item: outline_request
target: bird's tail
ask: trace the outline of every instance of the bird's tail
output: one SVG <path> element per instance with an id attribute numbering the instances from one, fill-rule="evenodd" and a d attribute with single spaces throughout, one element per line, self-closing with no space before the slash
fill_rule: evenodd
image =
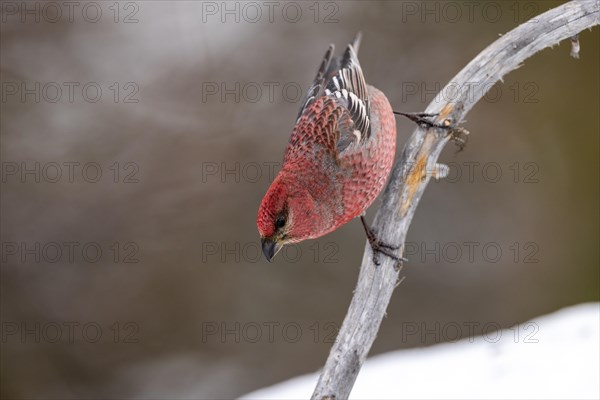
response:
<path id="1" fill-rule="evenodd" d="M 360 45 L 362 38 L 362 33 L 359 31 L 355 36 L 351 44 L 356 54 L 358 55 Z"/>

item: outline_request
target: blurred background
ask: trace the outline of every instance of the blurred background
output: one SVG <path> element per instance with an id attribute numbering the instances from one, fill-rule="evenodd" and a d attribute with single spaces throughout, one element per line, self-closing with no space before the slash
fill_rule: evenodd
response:
<path id="1" fill-rule="evenodd" d="M 255 220 L 258 206 L 280 164 L 296 115 L 329 42 L 341 51 L 358 30 L 364 34 L 359 56 L 367 82 L 383 90 L 396 110 L 421 111 L 456 73 L 491 42 L 520 23 L 561 3 L 552 1 L 520 2 L 228 2 L 164 1 L 74 2 L 2 2 L 0 53 L 1 81 L 1 322 L 1 393 L 3 398 L 229 398 L 321 368 L 351 299 L 365 242 L 362 228 L 357 220 L 320 239 L 287 248 L 270 265 L 261 256 Z M 562 307 L 599 298 L 599 119 L 599 30 L 581 33 L 581 59 L 571 59 L 569 42 L 540 52 L 503 80 L 469 114 L 464 126 L 472 133 L 464 152 L 449 144 L 440 160 L 450 165 L 450 178 L 429 184 L 408 234 L 407 265 L 370 354 L 424 346 L 508 327 Z M 408 120 L 397 120 L 399 147 L 415 128 Z M 371 220 L 379 202 L 375 202 L 368 215 Z"/>

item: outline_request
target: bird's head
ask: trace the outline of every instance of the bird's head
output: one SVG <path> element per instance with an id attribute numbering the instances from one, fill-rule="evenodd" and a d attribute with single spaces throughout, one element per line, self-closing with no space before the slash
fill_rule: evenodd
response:
<path id="1" fill-rule="evenodd" d="M 318 211 L 314 200 L 308 190 L 279 175 L 270 186 L 260 205 L 257 218 L 257 226 L 261 239 L 263 252 L 267 260 L 271 261 L 274 256 L 284 245 L 299 242 L 306 239 L 314 238 L 316 234 L 315 229 L 319 223 Z"/>

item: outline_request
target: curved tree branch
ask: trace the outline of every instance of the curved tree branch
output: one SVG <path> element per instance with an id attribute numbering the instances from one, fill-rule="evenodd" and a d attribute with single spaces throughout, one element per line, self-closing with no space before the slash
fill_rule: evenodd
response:
<path id="1" fill-rule="evenodd" d="M 600 0 L 574 0 L 548 11 L 521 25 L 504 35 L 484 50 L 455 76 L 427 107 L 426 113 L 438 113 L 437 122 L 441 124 L 460 122 L 471 108 L 484 96 L 486 91 L 509 72 L 519 67 L 523 61 L 544 48 L 556 45 L 562 40 L 575 37 L 581 31 L 599 24 Z M 379 329 L 381 323 L 399 277 L 399 271 L 389 257 L 380 257 L 381 265 L 376 267 L 372 261 L 371 247 L 367 242 L 356 289 L 348 311 L 311 399 L 347 399 Z M 434 170 L 441 151 L 451 138 L 447 130 L 421 127 L 416 129 L 406 144 L 400 157 L 395 164 L 383 196 L 383 203 L 375 218 L 373 227 L 383 242 L 404 244 L 408 229 L 420 199 Z M 455 94 L 452 99 L 448 98 L 453 89 Z"/>

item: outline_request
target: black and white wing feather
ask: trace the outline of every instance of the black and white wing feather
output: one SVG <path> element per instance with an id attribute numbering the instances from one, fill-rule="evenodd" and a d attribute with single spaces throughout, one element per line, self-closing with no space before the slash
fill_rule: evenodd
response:
<path id="1" fill-rule="evenodd" d="M 301 107 L 298 115 L 297 120 L 298 121 L 306 109 L 308 109 L 313 102 L 320 96 L 324 88 L 325 84 L 325 80 L 331 64 L 333 54 L 335 47 L 333 44 L 330 44 L 328 49 L 325 55 L 319 68 L 316 76 L 312 84 L 307 93 L 306 99 Z"/>
<path id="2" fill-rule="evenodd" d="M 334 45 L 330 45 L 325 55 L 298 115 L 297 121 L 308 110 L 315 100 L 323 96 L 329 97 L 345 110 L 338 124 L 339 130 L 339 135 L 336 146 L 338 154 L 347 148 L 352 143 L 360 143 L 366 141 L 370 135 L 369 104 L 367 88 L 357 55 L 362 35 L 358 33 L 352 43 L 347 46 L 344 53 L 341 57 L 333 57 Z"/>
<path id="3" fill-rule="evenodd" d="M 333 57 L 334 45 L 329 46 L 313 82 L 307 93 L 306 98 L 298 114 L 297 123 L 304 113 L 309 111 L 310 106 L 319 98 L 326 96 L 334 100 L 344 111 L 338 122 L 339 134 L 336 146 L 337 152 L 340 153 L 353 143 L 358 144 L 364 142 L 370 136 L 369 105 L 369 97 L 367 91 L 367 87 L 357 55 L 361 37 L 360 32 L 347 47 L 343 55 L 339 57 Z"/>
<path id="4" fill-rule="evenodd" d="M 344 54 L 341 60 L 339 69 L 335 75 L 331 77 L 326 86 L 324 94 L 333 98 L 342 106 L 348 110 L 350 120 L 347 128 L 352 130 L 351 134 L 346 140 L 361 142 L 366 140 L 370 135 L 370 122 L 369 117 L 370 113 L 368 95 L 367 89 L 363 74 L 355 51 L 352 45 L 348 45 Z M 342 132 L 340 140 L 344 139 L 344 132 Z"/>

